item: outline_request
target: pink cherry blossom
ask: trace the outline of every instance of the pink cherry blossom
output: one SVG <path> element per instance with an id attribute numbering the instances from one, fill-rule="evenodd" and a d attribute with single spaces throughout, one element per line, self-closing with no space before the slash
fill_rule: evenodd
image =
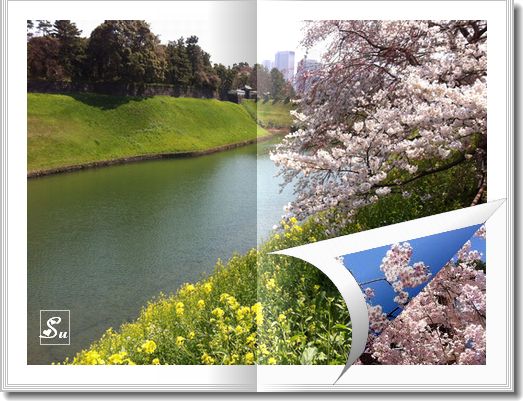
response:
<path id="1" fill-rule="evenodd" d="M 369 306 L 370 332 L 366 351 L 360 362 L 384 364 L 486 364 L 486 283 L 484 271 L 476 267 L 477 259 L 467 257 L 463 259 L 455 259 L 447 264 L 419 294 L 407 303 L 398 317 L 388 323 L 380 305 Z M 398 255 L 408 253 L 408 248 L 403 244 L 392 246 L 387 261 L 388 265 L 393 254 L 398 260 L 403 260 Z M 470 256 L 473 252 L 469 242 L 457 254 Z M 399 303 L 403 300 L 399 284 L 395 290 L 400 290 L 395 301 Z M 485 234 L 483 227 L 477 232 L 481 235 Z"/>
<path id="2" fill-rule="evenodd" d="M 294 115 L 297 130 L 287 136 L 271 155 L 272 160 L 278 165 L 285 184 L 295 185 L 297 197 L 285 210 L 301 220 L 322 211 L 344 213 L 349 220 L 356 210 L 392 192 L 405 193 L 404 185 L 434 172 L 435 162 L 441 169 L 472 159 L 476 161 L 478 174 L 478 187 L 483 188 L 486 182 L 487 88 L 487 26 L 485 21 L 402 21 L 322 20 L 308 23 L 302 45 L 308 48 L 327 44 L 319 68 L 307 74 L 311 84 L 299 86 L 307 89 L 298 94 L 302 98 Z M 340 227 L 347 221 L 338 219 Z"/>

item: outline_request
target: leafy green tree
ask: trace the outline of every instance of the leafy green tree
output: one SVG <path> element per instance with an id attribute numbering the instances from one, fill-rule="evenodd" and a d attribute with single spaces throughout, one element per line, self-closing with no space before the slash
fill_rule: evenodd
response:
<path id="1" fill-rule="evenodd" d="M 296 92 L 293 86 L 290 82 L 286 81 L 284 89 L 283 94 L 284 99 L 285 97 L 285 102 L 287 103 L 292 99 L 296 97 Z"/>
<path id="2" fill-rule="evenodd" d="M 30 38 L 27 44 L 27 59 L 28 79 L 33 80 L 60 81 L 65 79 L 66 74 L 60 61 L 59 53 L 60 51 L 60 43 L 58 39 L 50 36 L 35 36 Z"/>
<path id="3" fill-rule="evenodd" d="M 254 64 L 254 65 L 251 70 L 248 80 L 248 85 L 252 87 L 253 89 L 257 90 L 257 83 L 258 71 L 262 66 L 259 64 Z"/>
<path id="4" fill-rule="evenodd" d="M 86 40 L 80 37 L 81 32 L 74 23 L 69 20 L 55 20 L 51 34 L 51 36 L 58 40 L 60 45 L 58 54 L 60 63 L 65 73 L 69 79 L 79 78 L 82 76 L 83 64 L 85 60 Z"/>
<path id="5" fill-rule="evenodd" d="M 33 30 L 34 28 L 34 24 L 32 20 L 27 20 L 27 40 L 28 40 L 34 36 Z"/>
<path id="6" fill-rule="evenodd" d="M 199 88 L 204 88 L 217 89 L 219 85 L 219 78 L 212 67 L 210 60 L 210 55 L 201 48 L 198 44 L 198 37 L 193 35 L 186 39 L 186 47 L 189 60 L 192 70 L 192 77 L 191 82 L 192 86 Z"/>
<path id="7" fill-rule="evenodd" d="M 47 20 L 37 20 L 38 22 L 37 29 L 38 33 L 42 36 L 49 36 L 52 30 L 52 26 L 53 26 L 51 22 Z"/>
<path id="8" fill-rule="evenodd" d="M 285 96 L 285 91 L 286 83 L 285 79 L 283 75 L 277 68 L 273 68 L 270 73 L 271 79 L 271 93 L 272 97 L 276 100 L 282 100 Z"/>
<path id="9" fill-rule="evenodd" d="M 233 89 L 234 72 L 231 68 L 226 66 L 222 64 L 214 64 L 214 70 L 216 74 L 219 78 L 219 84 L 218 89 L 220 98 L 225 99 L 229 90 Z"/>
<path id="10" fill-rule="evenodd" d="M 247 62 L 241 62 L 239 63 L 235 63 L 232 68 L 234 75 L 233 88 L 241 88 L 249 84 L 249 79 L 252 69 Z"/>
<path id="11" fill-rule="evenodd" d="M 158 37 L 151 32 L 149 24 L 141 20 L 107 20 L 96 28 L 91 34 L 87 51 L 87 56 L 90 62 L 90 70 L 92 79 L 107 82 L 117 82 L 140 83 L 162 82 L 165 78 L 166 68 L 166 60 L 164 50 L 160 45 Z"/>
<path id="12" fill-rule="evenodd" d="M 259 94 L 267 93 L 272 91 L 272 81 L 270 71 L 265 67 L 261 65 L 257 65 L 256 72 L 256 77 L 257 89 Z"/>
<path id="13" fill-rule="evenodd" d="M 166 49 L 167 59 L 167 80 L 168 82 L 185 89 L 191 85 L 192 79 L 192 67 L 185 44 L 185 39 L 182 37 L 175 41 L 170 41 Z"/>

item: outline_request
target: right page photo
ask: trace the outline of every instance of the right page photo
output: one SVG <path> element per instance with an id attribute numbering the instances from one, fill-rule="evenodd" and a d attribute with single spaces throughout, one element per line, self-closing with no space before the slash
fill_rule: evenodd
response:
<path id="1" fill-rule="evenodd" d="M 451 13 L 414 7 L 401 18 L 399 10 L 374 9 L 382 2 L 326 2 L 324 8 L 302 2 L 258 3 L 257 123 L 275 134 L 269 143 L 258 144 L 258 194 L 266 192 L 265 175 L 272 172 L 281 190 L 271 198 L 281 206 L 281 216 L 273 216 L 273 232 L 261 242 L 258 263 L 258 297 L 265 313 L 258 326 L 259 347 L 258 364 L 319 365 L 308 370 L 280 366 L 277 370 L 259 367 L 260 386 L 265 389 L 325 389 L 321 380 L 328 380 L 347 389 L 363 388 L 371 371 L 379 377 L 376 382 L 390 385 L 403 369 L 397 369 L 392 377 L 386 365 L 473 366 L 487 365 L 487 247 L 485 218 L 462 225 L 461 208 L 472 214 L 479 205 L 496 209 L 504 202 L 488 207 L 487 202 L 507 197 L 498 186 L 490 194 L 487 184 L 487 160 L 492 161 L 487 144 L 487 88 L 489 60 L 489 18 L 453 18 Z M 275 123 L 273 109 L 288 107 L 292 120 L 287 132 Z M 366 316 L 365 345 L 356 356 L 356 325 L 363 321 L 350 313 Z M 401 236 L 403 222 L 421 225 L 419 230 Z M 379 230 L 395 224 L 394 241 L 387 242 L 385 233 Z M 437 225 L 438 215 L 450 224 L 440 231 L 423 225 Z M 502 170 L 503 153 L 496 149 L 496 169 Z M 365 246 L 355 243 L 362 238 L 354 235 L 371 230 L 373 234 L 365 235 Z M 353 283 L 357 293 L 347 288 L 343 276 Z M 340 271 L 327 259 L 334 255 Z M 353 305 L 364 303 L 364 313 Z M 456 15 L 466 15 L 460 7 Z M 335 370 L 331 365 L 346 365 Z"/>
<path id="2" fill-rule="evenodd" d="M 275 133 L 270 143 L 259 144 L 258 185 L 259 205 L 265 204 L 265 177 L 273 172 L 280 181 L 281 192 L 271 199 L 280 201 L 282 217 L 273 216 L 274 232 L 262 248 L 282 249 L 484 203 L 487 198 L 487 128 L 486 124 L 487 22 L 480 20 L 310 20 L 289 22 L 261 36 L 258 52 L 268 56 L 258 66 L 258 81 L 257 123 Z M 268 327 L 268 358 L 261 352 L 261 361 L 287 363 L 322 364 L 343 363 L 350 340 L 350 317 L 345 315 L 345 306 L 328 279 L 319 276 L 315 269 L 298 265 L 281 266 L 281 261 L 265 262 L 262 256 L 259 296 L 266 299 L 269 316 Z M 402 259 L 388 264 L 403 263 L 410 268 L 405 277 L 382 270 L 391 277 L 384 278 L 395 295 L 389 300 L 399 307 L 386 312 L 395 317 L 413 296 L 404 287 L 416 287 L 436 274 L 420 264 L 409 265 L 413 247 L 407 243 L 395 245 L 357 266 L 362 285 L 373 279 L 372 272 L 389 253 Z M 409 362 L 438 364 L 467 363 L 468 359 L 433 356 L 427 359 L 417 358 Z M 274 114 L 285 108 L 293 119 L 287 133 Z M 467 231 L 465 239 L 448 256 L 441 250 L 437 270 L 444 266 L 473 233 Z M 373 286 L 363 288 L 369 299 L 383 282 L 373 282 Z M 372 357 L 361 362 L 380 363 L 380 359 Z M 348 255 L 344 262 L 350 266 L 356 263 Z M 270 35 L 277 35 L 284 40 L 269 40 Z M 280 333 L 282 344 L 272 339 Z M 259 224 L 265 225 L 266 214 Z M 371 311 L 376 314 L 378 303 Z"/>

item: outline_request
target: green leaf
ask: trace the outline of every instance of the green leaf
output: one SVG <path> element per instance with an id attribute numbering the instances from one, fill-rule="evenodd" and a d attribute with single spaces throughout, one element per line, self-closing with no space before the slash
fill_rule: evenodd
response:
<path id="1" fill-rule="evenodd" d="M 316 355 L 318 351 L 316 347 L 307 347 L 303 352 L 300 359 L 300 363 L 303 365 L 309 365 L 313 363 L 314 358 Z"/>
<path id="2" fill-rule="evenodd" d="M 343 324 L 337 324 L 332 327 L 335 329 L 345 331 L 349 331 L 350 333 L 351 329 L 350 328 Z"/>

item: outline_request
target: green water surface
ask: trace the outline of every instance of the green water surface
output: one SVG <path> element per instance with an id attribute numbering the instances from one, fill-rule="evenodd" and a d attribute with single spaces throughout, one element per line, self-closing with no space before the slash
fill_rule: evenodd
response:
<path id="1" fill-rule="evenodd" d="M 162 292 L 167 294 L 175 291 L 182 283 L 194 281 L 211 272 L 218 258 L 227 259 L 235 252 L 244 252 L 256 245 L 260 238 L 267 236 L 282 214 L 282 207 L 293 197 L 290 189 L 279 195 L 279 180 L 274 177 L 276 169 L 268 157 L 266 144 L 259 147 L 255 145 L 202 157 L 144 162 L 52 176 L 28 180 L 28 364 L 46 364 L 60 361 L 86 347 L 109 327 L 117 328 L 123 322 L 133 320 L 148 300 Z M 43 346 L 39 344 L 39 310 L 71 310 L 71 344 L 67 346 Z"/>

